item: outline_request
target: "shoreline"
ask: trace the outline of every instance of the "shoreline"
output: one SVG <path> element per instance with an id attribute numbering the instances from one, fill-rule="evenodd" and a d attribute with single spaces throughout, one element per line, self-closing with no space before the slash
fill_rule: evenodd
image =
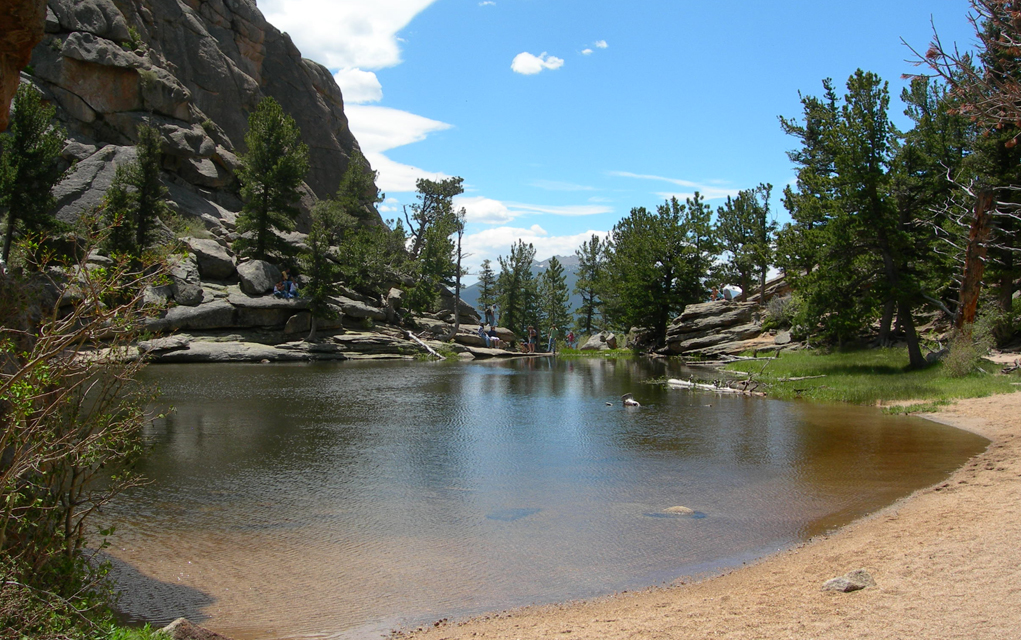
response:
<path id="1" fill-rule="evenodd" d="M 917 414 L 926 419 L 976 433 L 990 440 L 990 444 L 942 482 L 917 491 L 830 534 L 817 537 L 744 566 L 701 581 L 608 596 L 591 600 L 525 607 L 401 632 L 396 636 L 430 640 L 472 638 L 515 639 L 561 637 L 615 640 L 627 638 L 825 638 L 868 637 L 1021 639 L 1021 485 L 1021 391 L 1016 393 L 961 400 L 935 414 Z M 870 571 L 877 585 L 850 594 L 822 591 L 822 582 L 860 568 Z"/>

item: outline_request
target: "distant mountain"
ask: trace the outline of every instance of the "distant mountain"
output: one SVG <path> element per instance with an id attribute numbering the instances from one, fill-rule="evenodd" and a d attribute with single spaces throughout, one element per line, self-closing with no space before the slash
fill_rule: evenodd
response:
<path id="1" fill-rule="evenodd" d="M 565 280 L 568 290 L 572 292 L 578 281 L 577 269 L 579 265 L 579 258 L 575 255 L 569 256 L 555 256 L 564 269 Z M 484 310 L 478 306 L 479 284 L 475 283 L 461 291 L 461 297 L 463 301 L 477 308 L 481 316 Z M 533 261 L 532 268 L 532 273 L 537 277 L 543 273 L 548 268 L 549 258 L 542 261 Z M 580 295 L 572 293 L 569 299 L 570 312 L 573 318 L 574 312 L 582 305 L 582 299 Z"/>

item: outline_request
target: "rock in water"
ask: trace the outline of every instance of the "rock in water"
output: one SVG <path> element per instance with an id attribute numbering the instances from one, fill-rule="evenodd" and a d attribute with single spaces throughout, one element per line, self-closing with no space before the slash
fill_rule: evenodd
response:
<path id="1" fill-rule="evenodd" d="M 210 630 L 191 623 L 186 618 L 179 618 L 160 630 L 163 635 L 167 636 L 173 640 L 230 640 L 229 638 Z"/>
<path id="2" fill-rule="evenodd" d="M 674 506 L 663 510 L 667 513 L 682 515 L 690 515 L 694 513 L 694 510 L 684 506 Z"/>

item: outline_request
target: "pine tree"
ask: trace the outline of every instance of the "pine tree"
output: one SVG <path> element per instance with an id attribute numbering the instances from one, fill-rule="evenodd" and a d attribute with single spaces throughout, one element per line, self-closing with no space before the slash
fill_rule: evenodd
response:
<path id="1" fill-rule="evenodd" d="M 529 324 L 538 325 L 537 308 L 537 293 L 536 282 L 532 272 L 532 265 L 535 255 L 535 248 L 531 243 L 527 244 L 520 240 L 511 247 L 510 256 L 506 259 L 501 256 L 497 257 L 501 270 L 497 280 L 497 299 L 501 313 L 501 325 L 522 336 L 526 335 L 526 328 Z"/>
<path id="2" fill-rule="evenodd" d="M 3 262 L 8 263 L 14 238 L 20 232 L 35 232 L 54 226 L 58 221 L 49 213 L 53 206 L 52 187 L 63 175 L 57 162 L 64 145 L 65 131 L 52 123 L 56 109 L 43 104 L 39 93 L 32 85 L 22 84 L 15 94 L 8 131 L 0 136 L 0 211 L 6 211 L 6 226 L 2 254 Z"/>
<path id="3" fill-rule="evenodd" d="M 630 215 L 613 227 L 607 245 L 604 275 L 600 289 L 606 319 L 613 326 L 622 328 L 643 327 L 652 329 L 658 344 L 664 344 L 668 323 L 689 304 L 705 298 L 705 285 L 717 246 L 706 209 L 697 195 L 686 204 L 680 204 L 675 197 L 659 207 L 654 215 L 642 207 L 632 209 Z"/>
<path id="4" fill-rule="evenodd" d="M 563 267 L 555 256 L 550 258 L 546 270 L 539 276 L 537 289 L 539 313 L 539 324 L 546 329 L 556 326 L 562 329 L 566 328 L 570 321 L 569 299 L 570 295 L 567 285 Z"/>
<path id="5" fill-rule="evenodd" d="M 238 253 L 264 260 L 272 252 L 287 255 L 292 249 L 274 232 L 292 230 L 300 211 L 294 204 L 299 198 L 298 190 L 309 169 L 308 148 L 301 140 L 300 132 L 295 122 L 272 97 L 265 97 L 248 119 L 249 129 L 245 136 L 247 152 L 242 155 L 238 173 L 244 205 L 237 221 L 237 230 L 240 235 L 233 245 Z"/>
<path id="6" fill-rule="evenodd" d="M 576 312 L 577 316 L 576 324 L 579 331 L 586 335 L 590 335 L 598 330 L 601 322 L 601 315 L 602 302 L 599 296 L 599 290 L 605 259 L 605 243 L 601 242 L 599 236 L 593 234 L 574 254 L 579 258 L 578 279 L 573 292 L 581 296 L 582 303 Z"/>
<path id="7" fill-rule="evenodd" d="M 477 304 L 484 309 L 493 305 L 496 301 L 496 275 L 492 269 L 491 261 L 488 259 L 483 260 L 479 274 Z"/>
<path id="8" fill-rule="evenodd" d="M 160 180 L 161 152 L 162 139 L 158 129 L 145 125 L 139 125 L 137 132 L 136 159 L 117 167 L 114 179 L 105 196 L 104 216 L 110 229 L 107 245 L 111 251 L 138 256 L 152 241 L 152 232 L 158 219 L 171 213 L 166 199 L 169 193 Z"/>
<path id="9" fill-rule="evenodd" d="M 337 218 L 338 208 L 331 201 L 321 201 L 311 209 L 311 227 L 305 242 L 306 247 L 300 258 L 300 263 L 307 280 L 303 288 L 303 297 L 308 300 L 311 317 L 310 331 L 307 340 L 315 340 L 318 320 L 335 317 L 335 312 L 329 304 L 330 298 L 338 294 L 339 267 L 335 264 L 332 246 L 336 239 L 336 231 L 339 227 Z"/>
<path id="10" fill-rule="evenodd" d="M 355 149 L 351 153 L 347 167 L 342 176 L 335 199 L 344 213 L 358 220 L 373 220 L 373 207 L 384 200 L 385 196 L 376 186 L 377 172 L 371 170 L 367 161 L 359 150 Z"/>
<path id="11" fill-rule="evenodd" d="M 773 251 L 772 244 L 777 224 L 769 219 L 769 201 L 772 188 L 771 184 L 761 184 L 753 189 L 739 191 L 736 198 L 728 197 L 726 203 L 717 209 L 717 230 L 722 243 L 722 249 L 729 253 L 727 265 L 728 276 L 737 276 L 738 283 L 746 295 L 750 295 L 753 278 L 759 286 L 763 304 L 766 275 L 772 260 Z"/>

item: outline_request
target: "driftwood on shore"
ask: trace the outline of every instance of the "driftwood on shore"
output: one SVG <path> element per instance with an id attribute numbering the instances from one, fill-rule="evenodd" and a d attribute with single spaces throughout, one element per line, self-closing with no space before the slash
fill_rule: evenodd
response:
<path id="1" fill-rule="evenodd" d="M 746 395 L 765 396 L 766 394 L 757 390 L 760 384 L 749 381 L 745 381 L 733 384 L 741 385 L 741 388 L 729 386 L 726 382 L 718 383 L 702 383 L 677 379 L 668 379 L 667 384 L 672 387 L 713 392 L 723 394 L 737 394 Z"/>

